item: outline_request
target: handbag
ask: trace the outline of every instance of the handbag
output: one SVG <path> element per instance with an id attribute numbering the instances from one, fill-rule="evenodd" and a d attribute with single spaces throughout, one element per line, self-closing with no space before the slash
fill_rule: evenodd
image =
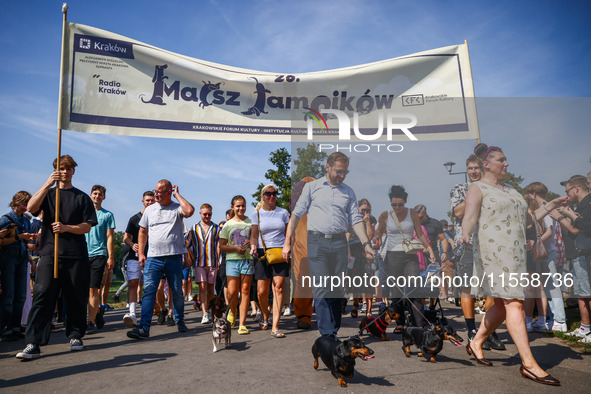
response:
<path id="1" fill-rule="evenodd" d="M 541 227 L 540 223 L 536 219 L 535 213 L 532 212 L 532 216 L 534 221 L 534 226 L 536 233 L 536 239 L 534 243 L 532 250 L 533 262 L 545 262 L 548 257 L 548 252 L 541 238 Z"/>
<path id="2" fill-rule="evenodd" d="M 403 241 L 402 243 L 403 249 L 406 254 L 417 254 L 418 252 L 422 252 L 425 248 L 421 241 L 416 238 L 409 238 L 405 239 L 399 222 L 396 216 L 392 210 L 390 210 L 390 214 L 392 217 L 400 233 L 403 237 Z"/>
<path id="3" fill-rule="evenodd" d="M 282 254 L 282 248 L 276 247 L 267 249 L 262 235 L 261 229 L 260 216 L 258 209 L 257 211 L 257 215 L 259 226 L 259 231 L 265 255 L 258 260 L 262 260 L 264 258 L 267 260 L 268 264 L 275 264 L 282 263 L 286 262 Z"/>

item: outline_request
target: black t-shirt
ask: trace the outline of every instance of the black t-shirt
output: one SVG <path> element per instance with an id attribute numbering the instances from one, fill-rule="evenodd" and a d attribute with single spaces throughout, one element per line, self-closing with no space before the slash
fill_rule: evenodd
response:
<path id="1" fill-rule="evenodd" d="M 59 221 L 64 224 L 71 225 L 78 225 L 84 223 L 89 223 L 93 226 L 97 224 L 97 219 L 93 203 L 87 194 L 76 188 L 69 189 L 60 189 L 60 204 Z M 51 225 L 54 221 L 55 217 L 55 188 L 51 188 L 46 195 L 41 204 L 40 210 L 44 212 L 40 241 L 39 252 L 40 256 L 54 256 L 54 235 Z M 59 234 L 59 247 L 58 256 L 69 258 L 83 258 L 88 256 L 86 240 L 84 234 L 75 234 L 67 232 Z M 35 217 L 39 212 L 35 213 Z"/>
<path id="2" fill-rule="evenodd" d="M 131 234 L 131 239 L 134 244 L 138 243 L 139 233 L 140 228 L 139 223 L 142 217 L 142 212 L 138 212 L 138 213 L 130 218 L 125 232 Z M 130 259 L 137 260 L 137 257 L 133 249 L 128 246 L 125 243 L 122 249 L 123 262 Z M 148 245 L 146 241 L 145 253 L 147 253 L 147 249 Z"/>
<path id="3" fill-rule="evenodd" d="M 440 221 L 434 219 L 429 216 L 426 221 L 420 224 L 425 228 L 432 247 L 438 261 L 439 259 L 439 255 L 437 246 L 437 242 L 439 234 L 443 234 L 443 227 Z M 449 257 L 449 253 L 447 256 Z"/>

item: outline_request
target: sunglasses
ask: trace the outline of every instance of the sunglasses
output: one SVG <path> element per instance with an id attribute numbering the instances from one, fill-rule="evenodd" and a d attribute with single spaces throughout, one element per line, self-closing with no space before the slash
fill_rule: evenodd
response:
<path id="1" fill-rule="evenodd" d="M 277 197 L 278 193 L 279 192 L 275 191 L 273 192 L 266 192 L 265 191 L 264 196 L 269 197 L 273 196 Z"/>
<path id="2" fill-rule="evenodd" d="M 392 202 L 391 207 L 395 208 L 400 207 L 404 207 L 405 205 L 405 203 L 393 203 Z"/>

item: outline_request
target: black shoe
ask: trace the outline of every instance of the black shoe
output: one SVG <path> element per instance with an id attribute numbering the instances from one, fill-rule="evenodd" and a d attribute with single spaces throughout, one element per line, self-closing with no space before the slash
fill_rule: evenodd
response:
<path id="1" fill-rule="evenodd" d="M 468 333 L 468 339 L 470 343 L 476 335 L 476 330 L 473 330 Z M 489 350 L 491 349 L 487 339 L 482 345 L 482 350 Z"/>
<path id="2" fill-rule="evenodd" d="M 169 315 L 166 320 L 167 327 L 168 326 L 175 326 L 176 324 L 174 318 L 174 317 Z"/>
<path id="3" fill-rule="evenodd" d="M 168 314 L 168 310 L 166 309 L 162 310 L 161 310 L 158 317 L 157 322 L 159 325 L 163 325 L 166 321 L 166 318 Z"/>
<path id="4" fill-rule="evenodd" d="M 40 349 L 38 345 L 34 344 L 28 344 L 23 351 L 18 353 L 16 356 L 16 358 L 27 360 L 35 359 L 40 357 Z"/>
<path id="5" fill-rule="evenodd" d="M 134 328 L 134 329 L 127 332 L 127 336 L 130 338 L 135 339 L 139 339 L 144 340 L 149 338 L 149 333 L 142 328 Z"/>
<path id="6" fill-rule="evenodd" d="M 105 311 L 104 307 L 99 307 L 95 320 L 96 326 L 96 328 L 101 329 L 104 327 L 105 321 L 103 316 L 105 312 Z"/>
<path id="7" fill-rule="evenodd" d="M 188 331 L 188 329 L 186 325 L 183 320 L 179 320 L 178 324 L 177 322 L 177 327 L 179 332 L 183 333 Z M 174 318 L 173 321 L 174 323 Z"/>
<path id="8" fill-rule="evenodd" d="M 113 299 L 115 303 L 119 303 L 120 301 L 120 295 L 117 293 L 116 293 L 113 295 Z"/>
<path id="9" fill-rule="evenodd" d="M 81 339 L 71 339 L 70 342 L 71 347 L 70 350 L 73 351 L 80 351 L 84 349 L 84 347 L 83 343 Z"/>
<path id="10" fill-rule="evenodd" d="M 88 322 L 87 324 L 86 333 L 87 335 L 92 334 L 94 334 L 96 331 L 96 327 L 94 323 Z"/>
<path id="11" fill-rule="evenodd" d="M 487 338 L 487 340 L 485 343 L 489 345 L 490 348 L 497 350 L 506 350 L 505 346 L 498 337 L 495 331 Z"/>

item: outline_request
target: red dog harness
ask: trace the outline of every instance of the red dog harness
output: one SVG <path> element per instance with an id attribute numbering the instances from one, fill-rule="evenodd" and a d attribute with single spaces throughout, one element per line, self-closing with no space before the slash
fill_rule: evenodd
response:
<path id="1" fill-rule="evenodd" d="M 366 321 L 367 322 L 366 327 L 368 327 L 373 324 L 377 330 L 381 333 L 385 333 L 385 332 L 387 328 L 388 324 L 385 320 L 383 315 L 378 319 L 377 319 L 373 317 L 368 317 Z"/>

